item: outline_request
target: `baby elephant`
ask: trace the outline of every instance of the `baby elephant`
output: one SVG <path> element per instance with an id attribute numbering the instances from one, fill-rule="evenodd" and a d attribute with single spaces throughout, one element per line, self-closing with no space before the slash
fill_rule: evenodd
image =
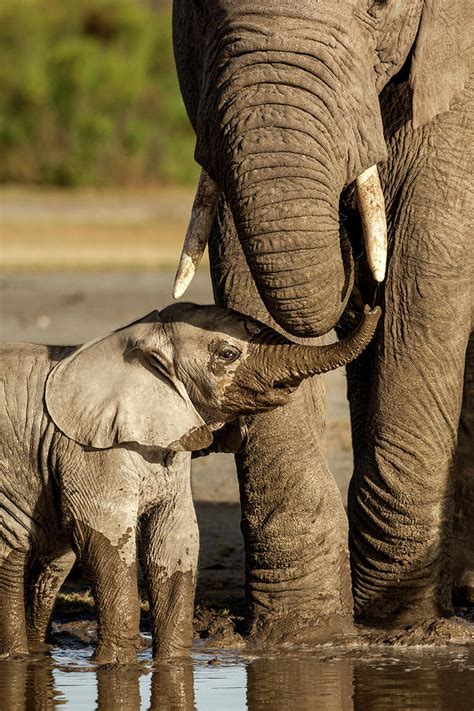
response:
<path id="1" fill-rule="evenodd" d="M 1 345 L 0 352 L 4 401 L 0 455 L 0 656 L 25 654 L 43 643 L 55 597 L 77 554 L 90 575 L 98 620 L 98 645 L 94 659 L 100 663 L 131 662 L 135 657 L 139 635 L 139 602 L 136 565 L 137 545 L 149 593 L 154 654 L 162 658 L 186 654 L 192 641 L 192 617 L 199 538 L 190 486 L 190 451 L 238 448 L 242 444 L 238 417 L 280 406 L 304 378 L 338 367 L 355 358 L 372 338 L 381 310 L 366 308 L 360 327 L 340 343 L 321 347 L 296 345 L 255 320 L 222 308 L 181 303 L 151 314 L 106 336 L 77 347 L 55 347 L 16 343 Z"/>

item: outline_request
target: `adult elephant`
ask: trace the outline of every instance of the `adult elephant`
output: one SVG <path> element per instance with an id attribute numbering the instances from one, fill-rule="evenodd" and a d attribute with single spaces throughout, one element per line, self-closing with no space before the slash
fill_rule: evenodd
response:
<path id="1" fill-rule="evenodd" d="M 377 299 L 386 315 L 371 349 L 348 372 L 356 472 L 350 490 L 350 544 L 355 608 L 360 617 L 408 621 L 450 615 L 452 572 L 449 560 L 454 494 L 453 467 L 462 396 L 464 367 L 472 316 L 472 259 L 468 244 L 474 197 L 467 177 L 474 162 L 472 51 L 472 9 L 470 0 L 299 0 L 174 0 L 175 55 L 183 97 L 197 136 L 196 157 L 203 169 L 176 285 L 178 296 L 189 281 L 210 231 L 211 268 L 216 301 L 280 326 L 295 337 L 319 337 L 338 323 L 343 331 L 363 300 Z M 352 608 L 346 518 L 339 494 L 328 470 L 324 448 L 324 397 L 321 383 L 315 379 L 297 392 L 287 407 L 253 418 L 246 450 L 237 457 L 246 553 L 247 591 L 253 634 L 265 639 L 323 638 L 351 628 Z M 385 222 L 375 163 L 379 165 L 388 226 L 389 266 L 384 284 L 384 254 Z M 460 513 L 463 552 L 472 547 L 471 510 Z M 472 480 L 463 482 L 462 504 L 473 499 Z M 362 226 L 367 242 L 367 257 L 360 252 Z M 468 554 L 459 573 L 469 580 Z M 363 221 L 353 205 L 355 192 Z"/>

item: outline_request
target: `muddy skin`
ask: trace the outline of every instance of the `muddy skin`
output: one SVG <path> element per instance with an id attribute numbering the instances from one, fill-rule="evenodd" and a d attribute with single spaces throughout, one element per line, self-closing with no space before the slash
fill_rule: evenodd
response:
<path id="1" fill-rule="evenodd" d="M 0 659 L 8 657 L 20 657 L 28 654 L 28 644 L 26 634 L 25 603 L 24 598 L 24 573 L 26 561 L 26 552 L 13 550 L 3 561 L 0 570 L 0 589 L 5 591 L 0 609 Z"/>
<path id="2" fill-rule="evenodd" d="M 413 624 L 395 626 L 391 629 L 359 624 L 353 625 L 348 618 L 332 616 L 308 622 L 295 620 L 295 629 L 286 629 L 277 618 L 274 629 L 263 622 L 260 628 L 257 621 L 250 629 L 242 618 L 230 617 L 211 610 L 201 611 L 194 620 L 195 636 L 206 641 L 205 648 L 245 649 L 249 652 L 264 655 L 270 651 L 281 653 L 331 647 L 341 653 L 357 649 L 378 648 L 403 648 L 424 646 L 428 649 L 448 649 L 454 647 L 469 648 L 474 647 L 474 606 L 464 612 L 465 617 L 454 617 L 446 619 L 425 619 Z"/>
<path id="3" fill-rule="evenodd" d="M 29 652 L 45 651 L 50 646 L 45 642 L 50 626 L 50 620 L 57 594 L 73 565 L 77 556 L 68 548 L 63 555 L 50 562 L 37 562 L 32 571 L 27 586 L 26 619 Z"/>
<path id="4" fill-rule="evenodd" d="M 164 659 L 172 657 L 188 656 L 191 645 L 193 634 L 192 624 L 195 583 L 193 571 L 182 572 L 177 570 L 168 578 L 165 570 L 155 570 L 150 565 L 149 574 L 152 578 L 160 581 L 159 585 L 150 595 L 150 608 L 152 620 L 153 654 L 156 659 Z"/>
<path id="5" fill-rule="evenodd" d="M 136 563 L 132 562 L 129 566 L 123 561 L 119 550 L 120 546 L 115 546 L 102 534 L 93 530 L 84 523 L 77 523 L 74 539 L 78 551 L 87 567 L 93 586 L 93 592 L 96 603 L 99 622 L 97 631 L 98 643 L 93 659 L 100 664 L 127 663 L 134 662 L 139 645 L 138 631 L 139 627 L 139 604 Z"/>

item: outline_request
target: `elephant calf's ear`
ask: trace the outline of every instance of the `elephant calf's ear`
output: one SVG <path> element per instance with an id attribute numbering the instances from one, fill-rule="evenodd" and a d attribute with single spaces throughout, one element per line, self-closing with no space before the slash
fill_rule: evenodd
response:
<path id="1" fill-rule="evenodd" d="M 413 124 L 415 128 L 430 122 L 435 116 L 449 110 L 451 99 L 464 88 L 473 68 L 474 0 L 425 0 L 418 32 L 414 47 L 410 75 L 410 83 L 413 94 Z"/>
<path id="2" fill-rule="evenodd" d="M 153 368 L 139 347 L 130 348 L 130 343 L 140 343 L 152 328 L 156 330 L 154 357 L 160 359 L 159 334 L 160 324 L 139 322 L 83 346 L 55 366 L 48 377 L 45 393 L 45 403 L 50 416 L 58 428 L 70 438 L 84 445 L 96 448 L 108 448 L 120 443 L 135 442 L 145 446 L 190 451 L 206 447 L 212 442 L 212 434 L 192 404 L 182 384 L 165 375 L 165 368 Z"/>

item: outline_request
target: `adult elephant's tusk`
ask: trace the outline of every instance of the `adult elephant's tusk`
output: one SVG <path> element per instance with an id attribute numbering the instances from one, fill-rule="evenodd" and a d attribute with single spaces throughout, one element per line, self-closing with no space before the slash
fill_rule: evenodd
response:
<path id="1" fill-rule="evenodd" d="M 372 166 L 359 175 L 356 180 L 356 196 L 361 217 L 368 262 L 374 278 L 377 282 L 381 282 L 385 279 L 387 256 L 387 229 L 384 198 L 376 164 Z"/>
<path id="2" fill-rule="evenodd" d="M 185 292 L 192 280 L 205 250 L 216 213 L 219 195 L 218 185 L 213 181 L 205 171 L 201 170 L 198 186 L 192 208 L 191 217 L 184 241 L 180 260 L 174 283 L 173 297 L 178 300 Z"/>

